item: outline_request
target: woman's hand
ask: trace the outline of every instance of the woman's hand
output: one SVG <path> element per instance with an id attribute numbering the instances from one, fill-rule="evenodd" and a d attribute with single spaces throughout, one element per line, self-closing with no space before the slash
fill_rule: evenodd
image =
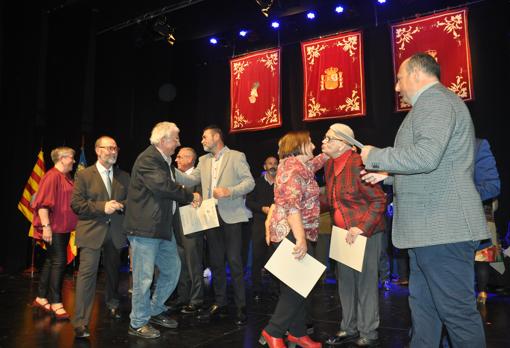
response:
<path id="1" fill-rule="evenodd" d="M 265 240 L 267 245 L 269 246 L 270 244 L 270 222 L 275 206 L 276 205 L 272 204 L 269 209 L 265 222 Z"/>
<path id="2" fill-rule="evenodd" d="M 293 255 L 295 255 L 295 258 L 299 260 L 303 259 L 307 253 L 307 246 L 306 239 L 299 239 L 301 240 L 296 240 L 296 244 L 293 250 Z"/>
<path id="3" fill-rule="evenodd" d="M 42 236 L 43 240 L 49 244 L 52 244 L 52 233 L 51 226 L 48 225 L 48 226 L 43 227 L 43 232 Z"/>

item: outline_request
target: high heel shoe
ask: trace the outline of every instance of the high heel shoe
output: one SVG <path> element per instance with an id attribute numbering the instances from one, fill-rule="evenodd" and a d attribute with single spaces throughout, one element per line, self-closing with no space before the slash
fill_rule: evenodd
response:
<path id="1" fill-rule="evenodd" d="M 277 338 L 270 335 L 264 330 L 263 330 L 261 335 L 259 339 L 259 343 L 262 345 L 266 345 L 266 344 L 271 348 L 285 348 L 286 346 L 284 341 L 283 338 Z"/>
<path id="2" fill-rule="evenodd" d="M 41 303 L 40 300 L 39 302 L 37 297 L 32 303 L 32 307 L 43 310 L 45 312 L 50 313 L 51 311 L 51 307 L 48 301 L 47 302 L 47 299 L 45 303 Z"/>
<path id="3" fill-rule="evenodd" d="M 485 304 L 488 296 L 486 292 L 484 291 L 480 291 L 477 297 L 477 303 L 484 304 Z"/>
<path id="4" fill-rule="evenodd" d="M 67 313 L 62 304 L 59 304 L 61 305 L 55 308 L 52 305 L 51 308 L 52 314 L 56 320 L 68 320 L 70 319 L 70 315 Z M 58 311 L 62 311 L 61 313 L 57 313 Z"/>
<path id="5" fill-rule="evenodd" d="M 319 342 L 313 341 L 308 335 L 300 337 L 296 337 L 290 334 L 287 336 L 289 343 L 288 347 L 290 348 L 294 348 L 297 346 L 304 348 L 322 348 L 322 344 Z"/>

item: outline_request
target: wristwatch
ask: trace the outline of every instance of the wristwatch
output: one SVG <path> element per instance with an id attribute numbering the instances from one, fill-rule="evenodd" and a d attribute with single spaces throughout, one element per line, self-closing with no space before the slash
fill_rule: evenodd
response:
<path id="1" fill-rule="evenodd" d="M 42 225 L 42 228 L 49 227 L 51 226 L 49 222 L 48 224 L 46 224 Z"/>

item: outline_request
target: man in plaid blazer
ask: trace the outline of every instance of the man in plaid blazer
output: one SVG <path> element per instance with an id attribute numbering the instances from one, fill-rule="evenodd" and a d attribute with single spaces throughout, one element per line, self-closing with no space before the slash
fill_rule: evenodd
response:
<path id="1" fill-rule="evenodd" d="M 364 180 L 373 183 L 385 179 L 385 183 L 393 183 L 394 195 L 393 242 L 397 248 L 409 248 L 410 263 L 409 298 L 413 323 L 411 347 L 439 347 L 442 326 L 445 325 L 453 347 L 485 347 L 485 338 L 482 322 L 476 307 L 474 292 L 474 254 L 480 240 L 489 238 L 480 198 L 473 181 L 475 134 L 469 111 L 463 101 L 439 82 L 440 68 L 434 58 L 424 53 L 417 53 L 403 62 L 399 68 L 395 90 L 413 107 L 400 126 L 393 146 L 381 149 L 370 146 L 363 147 L 361 155 L 367 170 L 374 171 L 363 176 Z M 389 172 L 390 177 L 375 171 Z"/>

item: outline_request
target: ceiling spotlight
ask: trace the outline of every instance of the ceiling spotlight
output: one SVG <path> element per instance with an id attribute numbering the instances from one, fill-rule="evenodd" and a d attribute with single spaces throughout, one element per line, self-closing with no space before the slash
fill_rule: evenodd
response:
<path id="1" fill-rule="evenodd" d="M 219 42 L 218 41 L 215 37 L 213 37 L 209 39 L 209 42 L 214 45 L 215 45 Z"/>
<path id="2" fill-rule="evenodd" d="M 271 27 L 275 29 L 278 29 L 280 25 L 281 24 L 277 21 L 273 21 L 271 24 Z"/>
<path id="3" fill-rule="evenodd" d="M 269 11 L 271 7 L 273 4 L 274 0 L 255 0 L 260 7 L 261 9 L 262 14 L 266 17 L 270 16 L 269 15 Z"/>
<path id="4" fill-rule="evenodd" d="M 153 30 L 165 38 L 168 43 L 172 46 L 175 44 L 176 39 L 174 35 L 174 33 L 175 29 L 167 24 L 166 21 L 166 17 L 162 16 L 161 16 L 154 22 L 153 26 Z"/>
<path id="5" fill-rule="evenodd" d="M 386 0 L 377 0 L 379 4 L 385 4 L 386 2 Z"/>
<path id="6" fill-rule="evenodd" d="M 248 31 L 246 30 L 241 30 L 240 29 L 239 34 L 241 37 L 245 37 L 248 33 Z"/>
<path id="7" fill-rule="evenodd" d="M 306 17 L 311 20 L 314 19 L 315 19 L 316 15 L 315 12 L 311 11 L 307 13 Z"/>
<path id="8" fill-rule="evenodd" d="M 335 7 L 335 12 L 338 13 L 343 13 L 344 11 L 344 7 L 340 5 L 339 5 Z"/>

